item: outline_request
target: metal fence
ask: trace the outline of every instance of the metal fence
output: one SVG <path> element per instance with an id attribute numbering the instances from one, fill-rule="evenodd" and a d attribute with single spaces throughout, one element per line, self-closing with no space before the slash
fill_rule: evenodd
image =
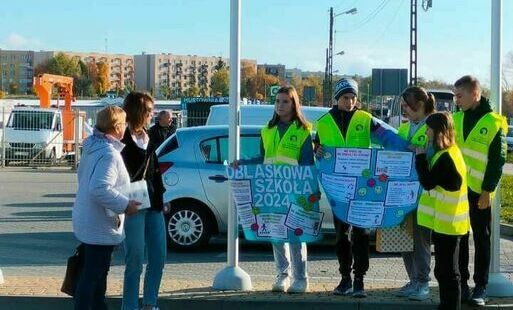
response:
<path id="1" fill-rule="evenodd" d="M 59 109 L 41 109 L 32 107 L 21 107 L 9 108 L 3 107 L 0 111 L 0 163 L 2 167 L 11 166 L 27 166 L 31 167 L 48 166 L 68 166 L 76 168 L 80 160 L 82 142 L 88 135 L 92 134 L 92 130 L 95 124 L 96 114 L 103 107 L 98 107 L 86 109 L 74 109 L 72 113 L 67 113 Z M 181 128 L 182 122 L 181 111 L 171 111 L 176 126 Z"/>

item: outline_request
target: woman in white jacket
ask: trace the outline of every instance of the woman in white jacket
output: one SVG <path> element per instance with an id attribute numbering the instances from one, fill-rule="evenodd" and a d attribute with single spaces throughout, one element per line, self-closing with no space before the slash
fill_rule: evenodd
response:
<path id="1" fill-rule="evenodd" d="M 75 310 L 82 309 L 107 309 L 105 298 L 107 276 L 110 266 L 111 256 L 114 246 L 122 242 L 124 238 L 123 226 L 124 222 L 124 214 L 131 215 L 137 213 L 137 207 L 140 203 L 129 199 L 126 195 L 126 190 L 131 182 L 120 154 L 124 145 L 119 140 L 123 137 L 126 127 L 126 114 L 120 107 L 110 106 L 98 111 L 95 132 L 85 140 L 83 146 L 83 154 L 78 171 L 78 189 L 72 213 L 73 230 L 76 237 L 84 245 L 84 265 L 77 286 L 75 294 Z"/>

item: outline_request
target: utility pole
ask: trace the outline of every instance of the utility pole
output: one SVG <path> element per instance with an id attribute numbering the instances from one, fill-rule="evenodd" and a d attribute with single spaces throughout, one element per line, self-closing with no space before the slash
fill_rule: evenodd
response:
<path id="1" fill-rule="evenodd" d="M 328 48 L 326 48 L 326 59 L 325 72 L 323 84 L 323 105 L 325 106 L 329 106 L 328 89 L 328 65 L 329 59 Z"/>
<path id="2" fill-rule="evenodd" d="M 410 57 L 409 78 L 410 76 L 409 82 L 410 86 L 417 85 L 417 0 L 411 0 L 410 23 Z"/>
<path id="3" fill-rule="evenodd" d="M 333 32 L 334 16 L 333 7 L 330 7 L 330 24 L 329 41 L 328 58 L 329 56 L 328 68 L 329 72 L 327 73 L 329 74 L 328 81 L 328 103 L 331 103 L 333 90 Z M 328 104 L 329 107 L 332 104 Z"/>

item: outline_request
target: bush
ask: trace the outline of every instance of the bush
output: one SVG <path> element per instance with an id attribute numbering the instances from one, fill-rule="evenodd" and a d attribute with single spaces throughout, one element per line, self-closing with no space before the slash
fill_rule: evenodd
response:
<path id="1" fill-rule="evenodd" d="M 509 175 L 503 175 L 501 183 L 501 221 L 509 224 L 513 224 L 513 189 L 512 191 L 513 185 L 513 176 Z"/>

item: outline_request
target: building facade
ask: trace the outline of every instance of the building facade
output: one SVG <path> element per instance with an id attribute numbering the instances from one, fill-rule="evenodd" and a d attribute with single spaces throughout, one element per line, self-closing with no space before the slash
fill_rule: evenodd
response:
<path id="1" fill-rule="evenodd" d="M 228 59 L 219 57 L 205 57 L 194 55 L 152 54 L 143 54 L 134 56 L 136 73 L 135 78 L 135 82 L 138 90 L 147 91 L 151 93 L 158 98 L 179 97 L 191 92 L 191 88 L 197 87 L 196 90 L 200 96 L 210 96 L 210 89 L 211 79 L 219 63 L 222 62 L 225 67 L 228 63 Z"/>
<path id="2" fill-rule="evenodd" d="M 33 51 L 5 50 L 0 49 L 0 90 L 8 93 L 21 94 L 26 94 L 32 92 L 32 85 L 34 53 Z"/>
<path id="3" fill-rule="evenodd" d="M 121 54 L 91 53 L 85 53 L 61 51 L 43 51 L 39 52 L 34 52 L 34 67 L 53 57 L 59 53 L 62 53 L 69 57 L 78 59 L 87 64 L 90 63 L 99 63 L 101 62 L 107 64 L 109 68 L 109 90 L 122 90 L 133 86 L 135 79 L 135 75 L 134 56 Z"/>

